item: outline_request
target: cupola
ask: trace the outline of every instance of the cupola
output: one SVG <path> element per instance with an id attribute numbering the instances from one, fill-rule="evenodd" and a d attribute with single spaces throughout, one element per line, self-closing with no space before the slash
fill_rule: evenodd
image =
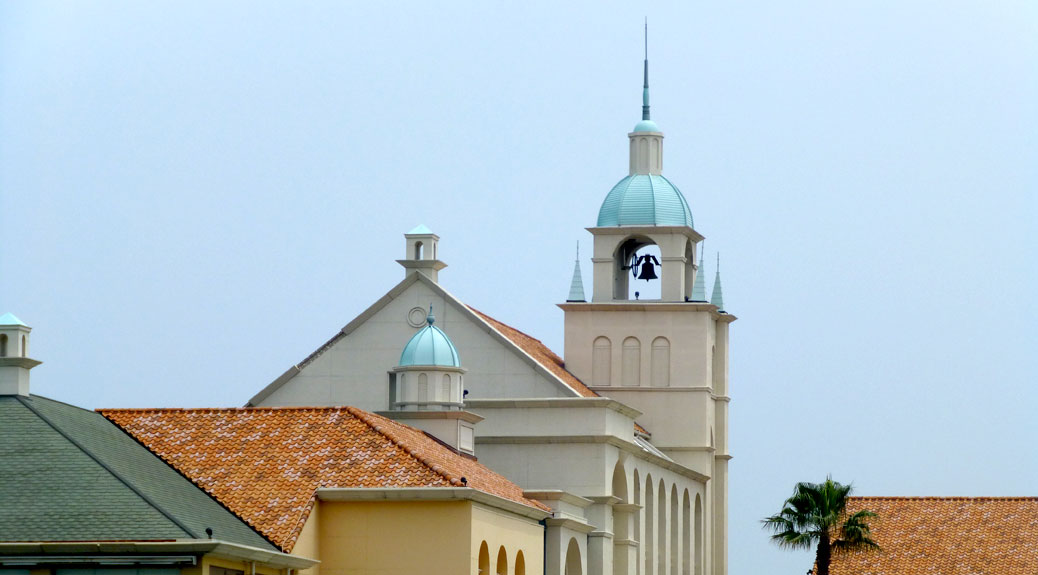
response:
<path id="1" fill-rule="evenodd" d="M 11 313 L 6 313 L 0 317 L 0 395 L 17 395 L 28 396 L 30 392 L 29 377 L 29 371 L 43 362 L 28 358 L 31 328 L 22 322 Z"/>
<path id="2" fill-rule="evenodd" d="M 421 273 L 436 282 L 438 281 L 438 272 L 448 266 L 438 258 L 438 245 L 439 237 L 422 223 L 405 234 L 405 258 L 396 261 L 406 269 L 405 276 L 415 273 Z"/>
<path id="3" fill-rule="evenodd" d="M 398 364 L 391 372 L 389 411 L 382 414 L 427 432 L 460 452 L 472 454 L 474 449 L 474 426 L 482 417 L 464 410 L 464 374 L 466 370 L 462 368 L 458 351 L 446 333 L 435 325 L 436 319 L 430 304 L 425 326 L 412 336 L 405 345 Z"/>

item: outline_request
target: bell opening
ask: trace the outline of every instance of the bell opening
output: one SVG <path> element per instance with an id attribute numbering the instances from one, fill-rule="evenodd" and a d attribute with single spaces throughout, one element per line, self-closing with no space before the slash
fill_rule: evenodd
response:
<path id="1" fill-rule="evenodd" d="M 662 287 L 662 263 L 660 248 L 648 238 L 641 236 L 634 236 L 622 242 L 614 255 L 614 300 L 660 300 Z"/>

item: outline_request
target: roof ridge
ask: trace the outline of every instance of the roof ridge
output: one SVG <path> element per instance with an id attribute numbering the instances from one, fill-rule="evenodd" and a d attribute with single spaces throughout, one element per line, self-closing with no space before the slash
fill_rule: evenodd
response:
<path id="1" fill-rule="evenodd" d="M 37 409 L 29 403 L 28 399 L 18 396 L 18 401 L 70 443 L 95 462 L 113 477 L 123 484 L 146 503 L 190 536 L 196 539 L 201 539 L 200 535 L 192 530 L 181 522 L 159 504 L 141 491 L 127 479 L 113 469 L 78 441 L 67 433 Z M 105 422 L 112 425 L 121 431 L 121 427 L 117 426 L 107 418 L 102 416 Z M 157 457 L 149 448 L 148 452 L 153 456 Z"/>
<path id="2" fill-rule="evenodd" d="M 409 446 L 394 433 L 389 431 L 383 426 L 369 419 L 370 414 L 367 412 L 355 407 L 347 406 L 345 410 L 377 433 L 385 437 L 411 457 L 438 475 L 444 478 L 447 482 L 453 486 L 463 486 L 461 479 L 453 477 L 441 466 L 430 461 L 424 457 L 421 457 L 415 453 L 416 450 Z"/>

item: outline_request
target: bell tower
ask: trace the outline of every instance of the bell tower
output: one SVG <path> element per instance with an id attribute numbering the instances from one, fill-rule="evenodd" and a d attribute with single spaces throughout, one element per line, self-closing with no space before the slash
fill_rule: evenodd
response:
<path id="1" fill-rule="evenodd" d="M 713 304 L 704 300 L 698 248 L 704 237 L 694 229 L 691 209 L 682 192 L 663 175 L 663 132 L 650 118 L 647 56 L 644 74 L 642 118 L 629 134 L 629 173 L 612 188 L 601 205 L 596 225 L 587 229 L 593 236 L 593 286 L 591 302 L 568 301 L 559 305 L 565 312 L 565 367 L 600 395 L 615 399 L 642 412 L 639 422 L 651 433 L 652 444 L 676 462 L 706 477 L 706 552 L 710 554 L 712 575 L 727 574 L 727 553 L 728 381 L 728 326 L 736 317 L 723 311 L 718 298 Z M 642 281 L 659 282 L 659 298 L 641 298 L 633 291 Z"/>

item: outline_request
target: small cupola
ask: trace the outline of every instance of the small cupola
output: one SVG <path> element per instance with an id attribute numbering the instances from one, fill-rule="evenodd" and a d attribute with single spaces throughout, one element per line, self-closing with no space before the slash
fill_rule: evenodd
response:
<path id="1" fill-rule="evenodd" d="M 389 411 L 380 413 L 393 419 L 422 430 L 462 453 L 474 454 L 474 425 L 484 418 L 464 410 L 464 372 L 457 349 L 444 331 L 435 325 L 436 319 L 430 304 L 425 326 L 412 336 L 404 347 L 398 365 L 393 368 L 390 375 L 390 400 Z"/>
<path id="2" fill-rule="evenodd" d="M 30 392 L 29 377 L 29 370 L 43 362 L 28 358 L 31 328 L 22 322 L 11 313 L 6 313 L 0 317 L 0 395 L 17 395 L 28 396 Z"/>
<path id="3" fill-rule="evenodd" d="M 426 325 L 411 337 L 402 351 L 399 363 L 393 370 L 396 375 L 395 401 L 390 410 L 410 411 L 461 410 L 463 403 L 463 375 L 465 371 L 461 366 L 458 351 L 445 332 L 435 325 L 435 317 L 430 304 Z"/>
<path id="4" fill-rule="evenodd" d="M 419 225 L 405 234 L 405 258 L 396 261 L 405 268 L 405 277 L 415 273 L 421 273 L 436 282 L 438 281 L 438 272 L 448 266 L 438 258 L 438 245 L 439 237 L 424 225 Z"/>

